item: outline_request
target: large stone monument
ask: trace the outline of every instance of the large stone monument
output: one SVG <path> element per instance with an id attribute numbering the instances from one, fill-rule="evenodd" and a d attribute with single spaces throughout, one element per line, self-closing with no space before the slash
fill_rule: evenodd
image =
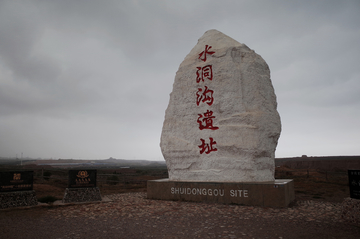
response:
<path id="1" fill-rule="evenodd" d="M 276 98 L 270 78 L 270 70 L 263 58 L 246 46 L 216 30 L 209 30 L 199 39 L 197 44 L 185 58 L 176 74 L 169 104 L 165 114 L 160 146 L 168 168 L 169 176 L 168 184 L 174 185 L 169 189 L 171 194 L 185 195 L 190 193 L 194 196 L 192 187 L 199 188 L 197 195 L 210 196 L 206 190 L 211 189 L 212 198 L 216 189 L 220 197 L 223 189 L 230 185 L 247 183 L 261 185 L 274 186 L 276 182 L 274 176 L 274 155 L 281 129 L 281 123 L 277 108 Z M 235 195 L 233 190 L 245 197 L 249 197 L 250 192 L 246 189 L 240 189 L 237 185 L 234 189 L 228 188 L 230 194 Z M 216 188 L 209 188 L 195 183 L 212 183 L 222 183 Z M 149 183 L 150 197 L 156 198 L 155 194 Z M 289 182 L 281 181 L 281 186 L 288 185 Z M 215 200 L 222 202 L 231 202 L 224 200 Z M 184 182 L 191 183 L 185 187 Z"/>
<path id="2" fill-rule="evenodd" d="M 166 111 L 161 138 L 161 148 L 168 167 L 170 180 L 181 181 L 245 182 L 274 181 L 274 154 L 281 129 L 280 117 L 276 109 L 277 105 L 274 90 L 270 78 L 269 67 L 263 59 L 251 49 L 216 30 L 210 30 L 205 33 L 181 64 L 176 75 L 168 107 Z"/>

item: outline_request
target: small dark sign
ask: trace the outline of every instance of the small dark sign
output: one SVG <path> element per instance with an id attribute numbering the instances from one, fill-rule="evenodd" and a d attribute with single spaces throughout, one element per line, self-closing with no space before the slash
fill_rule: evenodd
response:
<path id="1" fill-rule="evenodd" d="M 350 197 L 356 199 L 360 199 L 360 170 L 348 170 L 349 185 L 350 191 Z"/>
<path id="2" fill-rule="evenodd" d="M 0 192 L 23 191 L 28 190 L 33 190 L 33 171 L 13 171 L 11 172 L 0 172 Z"/>
<path id="3" fill-rule="evenodd" d="M 96 187 L 96 184 L 97 170 L 69 170 L 69 188 L 81 188 L 92 187 Z"/>

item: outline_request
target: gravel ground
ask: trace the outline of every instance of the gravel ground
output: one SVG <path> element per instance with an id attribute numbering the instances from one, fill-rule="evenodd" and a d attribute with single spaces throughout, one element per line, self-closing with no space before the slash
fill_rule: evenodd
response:
<path id="1" fill-rule="evenodd" d="M 55 238 L 59 239 L 72 238 L 164 238 L 168 239 L 179 238 L 273 238 L 282 239 L 289 238 L 293 239 L 302 238 L 344 238 L 348 239 L 360 237 L 360 227 L 348 223 L 341 219 L 341 203 L 336 203 L 313 201 L 297 201 L 290 208 L 278 209 L 246 206 L 154 200 L 146 199 L 146 193 L 127 193 L 106 196 L 112 201 L 106 202 L 79 204 L 69 204 L 61 206 L 39 206 L 28 208 L 0 210 L 0 238 L 25 238 L 30 239 Z"/>

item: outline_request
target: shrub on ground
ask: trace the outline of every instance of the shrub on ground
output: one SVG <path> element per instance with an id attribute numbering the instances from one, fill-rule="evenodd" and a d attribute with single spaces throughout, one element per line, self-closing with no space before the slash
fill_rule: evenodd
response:
<path id="1" fill-rule="evenodd" d="M 45 196 L 38 199 L 38 201 L 42 203 L 51 203 L 57 200 L 57 198 L 52 196 Z"/>
<path id="2" fill-rule="evenodd" d="M 45 180 L 49 180 L 51 175 L 52 175 L 52 173 L 48 171 L 45 171 L 43 174 L 43 176 Z"/>
<path id="3" fill-rule="evenodd" d="M 109 176 L 106 181 L 107 184 L 110 185 L 117 185 L 119 182 L 119 178 L 115 175 L 111 175 L 113 176 Z"/>

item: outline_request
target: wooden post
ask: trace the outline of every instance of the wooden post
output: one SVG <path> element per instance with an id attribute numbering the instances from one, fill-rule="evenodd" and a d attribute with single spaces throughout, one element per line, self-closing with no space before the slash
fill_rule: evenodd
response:
<path id="1" fill-rule="evenodd" d="M 126 181 L 125 174 L 123 174 L 123 179 L 124 189 L 126 189 Z"/>

